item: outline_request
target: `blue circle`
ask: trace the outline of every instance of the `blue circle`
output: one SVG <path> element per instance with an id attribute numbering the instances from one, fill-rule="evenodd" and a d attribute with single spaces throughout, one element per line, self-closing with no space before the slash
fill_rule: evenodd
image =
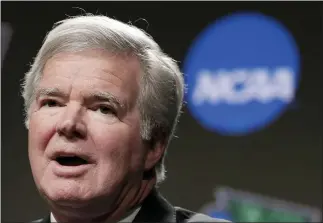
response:
<path id="1" fill-rule="evenodd" d="M 226 135 L 243 135 L 260 130 L 277 119 L 293 99 L 299 81 L 300 59 L 298 48 L 292 36 L 285 27 L 273 18 L 255 12 L 237 13 L 225 17 L 208 26 L 205 30 L 201 32 L 190 48 L 184 63 L 183 69 L 188 89 L 185 96 L 189 110 L 195 119 L 199 121 L 201 125 L 210 130 Z"/>

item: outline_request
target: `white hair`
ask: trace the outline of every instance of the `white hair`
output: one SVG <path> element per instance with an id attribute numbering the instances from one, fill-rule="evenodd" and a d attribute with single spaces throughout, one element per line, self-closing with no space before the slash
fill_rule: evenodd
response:
<path id="1" fill-rule="evenodd" d="M 56 23 L 52 30 L 48 33 L 41 48 L 38 53 L 30 69 L 25 75 L 22 94 L 25 101 L 25 106 L 26 118 L 25 122 L 27 129 L 29 124 L 30 106 L 34 99 L 34 91 L 42 76 L 43 69 L 48 59 L 60 52 L 74 52 L 96 48 L 107 50 L 114 53 L 133 53 L 138 57 L 141 63 L 142 73 L 138 102 L 141 118 L 141 136 L 143 140 L 150 142 L 153 147 L 158 143 L 162 143 L 165 147 L 165 151 L 162 157 L 155 167 L 157 183 L 162 182 L 165 178 L 164 160 L 169 142 L 173 136 L 178 120 L 183 102 L 184 86 L 183 77 L 176 62 L 164 53 L 162 51 L 156 42 L 147 34 L 135 26 L 118 21 L 105 16 L 88 15 L 73 17 Z"/>

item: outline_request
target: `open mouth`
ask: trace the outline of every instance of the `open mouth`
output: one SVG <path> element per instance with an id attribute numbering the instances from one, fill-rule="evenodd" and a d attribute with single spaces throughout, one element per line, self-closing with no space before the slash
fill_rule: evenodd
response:
<path id="1" fill-rule="evenodd" d="M 80 157 L 76 156 L 60 156 L 55 159 L 60 165 L 65 166 L 78 166 L 88 164 L 88 162 L 84 159 Z"/>

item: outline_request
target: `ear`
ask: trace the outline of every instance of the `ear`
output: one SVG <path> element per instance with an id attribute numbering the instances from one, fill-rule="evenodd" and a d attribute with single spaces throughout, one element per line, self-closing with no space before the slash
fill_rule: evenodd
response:
<path id="1" fill-rule="evenodd" d="M 148 170 L 152 169 L 157 163 L 161 158 L 163 155 L 165 151 L 165 145 L 162 143 L 159 142 L 155 144 L 153 148 L 148 148 L 147 156 L 146 158 L 145 165 L 145 169 Z"/>

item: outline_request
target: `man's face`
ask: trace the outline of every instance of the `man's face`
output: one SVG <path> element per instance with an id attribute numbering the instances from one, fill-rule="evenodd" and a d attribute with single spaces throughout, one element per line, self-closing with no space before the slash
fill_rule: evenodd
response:
<path id="1" fill-rule="evenodd" d="M 36 98 L 31 107 L 29 130 L 29 156 L 34 179 L 39 190 L 49 201 L 65 205 L 69 203 L 80 204 L 93 201 L 97 198 L 107 197 L 111 200 L 116 199 L 117 194 L 123 193 L 124 187 L 133 187 L 141 180 L 142 172 L 147 166 L 148 151 L 143 145 L 140 134 L 140 115 L 136 102 L 139 91 L 140 67 L 139 61 L 135 56 L 113 55 L 105 51 L 97 50 L 89 50 L 78 53 L 60 53 L 48 60 L 44 69 L 42 78 L 36 89 Z"/>

